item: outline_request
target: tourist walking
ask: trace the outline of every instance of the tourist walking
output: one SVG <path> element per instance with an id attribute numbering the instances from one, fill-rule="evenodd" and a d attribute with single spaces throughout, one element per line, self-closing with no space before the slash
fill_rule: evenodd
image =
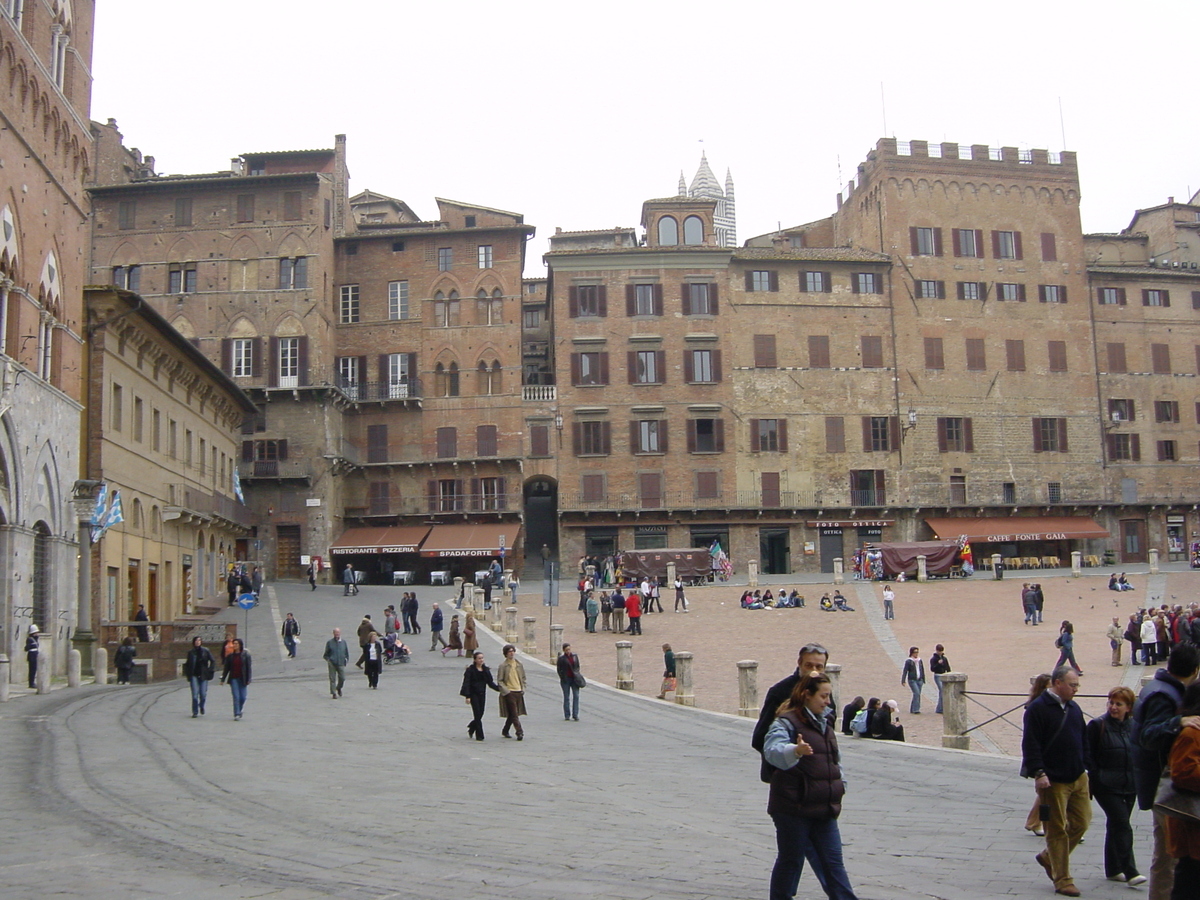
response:
<path id="1" fill-rule="evenodd" d="M 463 629 L 463 647 L 465 651 L 473 656 L 478 647 L 478 642 L 476 634 L 476 620 L 473 611 L 467 611 L 465 622 Z"/>
<path id="2" fill-rule="evenodd" d="M 935 714 L 943 714 L 943 699 L 942 676 L 951 671 L 951 666 L 945 654 L 943 645 L 938 643 L 929 661 L 929 670 L 933 675 L 938 693 Z"/>
<path id="3" fill-rule="evenodd" d="M 418 620 L 419 610 L 419 600 L 415 592 L 409 592 L 410 623 L 413 635 L 419 635 L 422 631 Z"/>
<path id="4" fill-rule="evenodd" d="M 117 674 L 117 684 L 128 684 L 137 652 L 135 642 L 132 637 L 127 636 L 121 643 L 114 656 L 114 664 Z"/>
<path id="5" fill-rule="evenodd" d="M 343 571 L 342 578 L 344 589 L 344 597 L 353 594 L 358 594 L 359 590 L 357 585 L 355 572 L 351 564 L 347 563 Z"/>
<path id="6" fill-rule="evenodd" d="M 1072 667 L 1064 665 L 1054 668 L 1048 688 L 1025 709 L 1022 745 L 1022 774 L 1035 779 L 1035 788 L 1042 804 L 1048 807 L 1049 817 L 1045 824 L 1046 848 L 1035 857 L 1054 884 L 1057 893 L 1072 897 L 1081 896 L 1070 873 L 1069 856 L 1086 833 L 1091 817 L 1089 783 L 1084 761 L 1085 727 L 1082 711 L 1073 699 L 1079 688 L 1079 673 Z"/>
<path id="7" fill-rule="evenodd" d="M 901 685 L 909 685 L 912 696 L 910 707 L 910 714 L 920 714 L 921 696 L 926 679 L 926 675 L 924 663 L 919 654 L 919 647 L 910 647 L 909 656 L 903 664 Z"/>
<path id="8" fill-rule="evenodd" d="M 894 619 L 894 601 L 895 595 L 891 586 L 885 584 L 883 588 L 883 611 L 885 620 L 889 620 Z"/>
<path id="9" fill-rule="evenodd" d="M 206 700 L 208 685 L 215 675 L 215 660 L 211 652 L 203 644 L 202 637 L 195 636 L 183 666 L 183 674 L 188 680 L 191 690 L 192 718 L 205 714 Z"/>
<path id="10" fill-rule="evenodd" d="M 234 720 L 241 720 L 243 713 L 243 709 L 247 699 L 248 686 L 251 682 L 251 656 L 245 649 L 243 639 L 235 639 L 235 650 L 226 657 L 221 682 L 230 684 L 233 703 Z"/>
<path id="11" fill-rule="evenodd" d="M 791 695 L 796 686 L 804 676 L 812 674 L 823 674 L 828 661 L 829 651 L 819 643 L 807 643 L 799 649 L 795 671 L 778 682 L 768 689 L 759 717 L 752 735 L 751 747 L 762 755 L 766 734 L 775 720 L 779 708 Z M 771 768 L 764 758 L 761 763 L 760 778 L 762 782 L 770 782 Z M 675 674 L 673 653 L 666 662 L 672 678 Z M 664 658 L 670 651 L 670 644 L 663 644 Z"/>
<path id="12" fill-rule="evenodd" d="M 442 634 L 443 628 L 443 614 L 439 607 L 439 603 L 435 602 L 432 605 L 432 609 L 430 621 L 431 637 L 431 644 L 430 651 L 436 650 L 439 642 L 444 649 L 448 646 Z"/>
<path id="13" fill-rule="evenodd" d="M 349 651 L 347 643 L 342 639 L 342 633 L 340 628 L 333 628 L 332 637 L 327 642 L 322 656 L 327 662 L 331 699 L 337 699 L 341 697 L 345 681 L 345 670 L 349 660 Z"/>
<path id="14" fill-rule="evenodd" d="M 806 856 L 813 860 L 814 871 L 828 897 L 834 900 L 857 900 L 844 865 L 838 819 L 845 790 L 839 763 L 840 758 L 835 731 L 827 716 L 832 700 L 832 688 L 826 674 L 809 674 L 799 681 L 768 730 L 763 745 L 763 757 L 772 767 L 768 811 L 776 828 L 777 856 L 770 878 L 770 900 L 791 900 L 795 897 Z"/>
<path id="15" fill-rule="evenodd" d="M 36 679 L 40 650 L 40 636 L 38 626 L 31 623 L 28 628 L 24 649 L 27 658 L 28 674 L 28 686 L 32 689 L 36 687 Z"/>
<path id="16" fill-rule="evenodd" d="M 1106 713 L 1091 720 L 1086 727 L 1085 762 L 1092 795 L 1106 815 L 1106 832 L 1104 850 L 1105 878 L 1135 886 L 1146 883 L 1147 878 L 1139 873 L 1134 857 L 1133 833 L 1130 820 L 1136 797 L 1133 761 L 1133 741 L 1131 713 L 1136 697 L 1130 688 L 1119 686 L 1108 693 Z"/>
<path id="17" fill-rule="evenodd" d="M 580 671 L 578 655 L 572 652 L 570 643 L 564 643 L 560 654 L 557 660 L 556 667 L 563 695 L 563 705 L 564 719 L 579 721 L 579 691 L 583 681 L 583 677 Z"/>
<path id="18" fill-rule="evenodd" d="M 370 615 L 364 615 L 357 629 L 357 636 L 360 649 L 366 646 L 370 635 L 376 631 L 375 625 L 372 623 Z M 355 664 L 361 667 L 362 665 L 361 659 Z"/>
<path id="19" fill-rule="evenodd" d="M 510 731 L 515 729 L 517 741 L 523 740 L 524 731 L 519 717 L 527 714 L 524 699 L 526 684 L 526 675 L 522 664 L 516 657 L 516 646 L 507 643 L 503 648 L 504 659 L 498 668 L 496 677 L 501 693 L 500 703 L 501 713 L 505 718 L 505 723 L 502 729 L 502 736 L 506 738 L 511 737 Z"/>
<path id="20" fill-rule="evenodd" d="M 1036 792 L 1024 828 L 1039 837 L 1045 837 L 1045 831 L 1041 815 L 1041 798 Z M 1049 685 L 1051 676 L 1046 673 L 1041 673 L 1031 680 L 1031 688 L 1024 707 L 1027 709 L 1032 702 L 1044 692 Z"/>
<path id="21" fill-rule="evenodd" d="M 489 668 L 484 663 L 484 654 L 477 650 L 473 655 L 471 664 L 466 668 L 460 693 L 471 707 L 473 717 L 467 728 L 468 735 L 473 737 L 478 741 L 484 741 L 483 717 L 486 705 L 486 692 L 488 688 L 500 692 Z"/>
<path id="22" fill-rule="evenodd" d="M 298 621 L 294 617 L 293 613 L 288 612 L 281 628 L 281 634 L 289 659 L 296 659 L 296 649 L 297 639 L 300 635 L 301 631 Z"/>
<path id="23" fill-rule="evenodd" d="M 362 666 L 368 681 L 369 689 L 377 689 L 379 676 L 383 663 L 384 645 L 379 642 L 377 633 L 373 631 L 369 634 L 367 643 L 362 650 L 362 656 L 359 662 Z"/>
<path id="24" fill-rule="evenodd" d="M 519 579 L 514 573 L 508 580 L 508 589 L 511 597 L 510 604 L 511 605 L 515 606 L 517 602 L 517 596 L 520 585 Z"/>
<path id="25" fill-rule="evenodd" d="M 676 666 L 674 653 L 669 643 L 664 643 L 662 647 L 664 658 L 664 667 L 663 680 L 660 689 L 660 694 L 656 696 L 659 699 L 666 699 L 665 694 L 676 690 Z"/>
<path id="26" fill-rule="evenodd" d="M 1193 819 L 1168 817 L 1166 821 L 1166 847 L 1171 857 L 1177 860 L 1173 875 L 1175 888 L 1171 898 L 1195 898 L 1200 880 L 1200 825 Z M 1184 727 L 1173 744 L 1169 756 L 1169 773 L 1173 784 L 1179 791 L 1200 792 L 1200 729 Z M 1182 717 L 1200 717 L 1200 685 L 1192 684 L 1186 689 L 1180 712 Z"/>
<path id="27" fill-rule="evenodd" d="M 1060 649 L 1060 655 L 1054 667 L 1056 668 L 1068 663 L 1079 675 L 1083 674 L 1075 659 L 1073 651 L 1073 624 L 1065 619 L 1060 626 L 1060 633 L 1055 642 L 1055 646 Z"/>
<path id="28" fill-rule="evenodd" d="M 137 633 L 137 640 L 142 643 L 149 643 L 149 633 L 148 626 L 144 625 L 138 625 L 135 629 Z M 133 620 L 140 622 L 145 622 L 149 621 L 149 617 L 144 605 L 139 605 Z"/>
<path id="29" fill-rule="evenodd" d="M 458 658 L 463 656 L 463 644 L 459 626 L 459 616 L 456 614 L 452 616 L 448 642 L 442 650 L 442 655 L 445 656 L 446 652 L 450 650 L 456 650 Z"/>
<path id="30" fill-rule="evenodd" d="M 316 571 L 315 564 L 310 562 L 306 570 L 306 577 L 310 586 L 310 591 L 315 591 L 316 583 Z"/>
<path id="31" fill-rule="evenodd" d="M 685 588 L 683 580 L 677 576 L 674 583 L 675 599 L 675 604 L 674 608 L 675 612 L 679 612 L 681 604 L 684 612 L 688 612 L 688 603 L 685 594 Z"/>

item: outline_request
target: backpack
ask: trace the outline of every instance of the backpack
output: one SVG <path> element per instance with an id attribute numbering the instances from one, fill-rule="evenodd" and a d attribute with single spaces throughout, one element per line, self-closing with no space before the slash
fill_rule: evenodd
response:
<path id="1" fill-rule="evenodd" d="M 850 723 L 850 727 L 853 732 L 860 735 L 866 735 L 869 725 L 869 711 L 865 708 L 858 711 Z"/>

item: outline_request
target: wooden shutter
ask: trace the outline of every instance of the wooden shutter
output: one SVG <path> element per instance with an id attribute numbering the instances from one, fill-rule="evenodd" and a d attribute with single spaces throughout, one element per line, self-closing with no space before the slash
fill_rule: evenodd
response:
<path id="1" fill-rule="evenodd" d="M 787 420 L 782 418 L 777 420 L 777 426 L 778 448 L 780 452 L 786 452 L 788 449 L 788 439 Z"/>
<path id="2" fill-rule="evenodd" d="M 1130 436 L 1130 455 L 1132 461 L 1140 461 L 1140 435 L 1135 433 Z"/>
<path id="3" fill-rule="evenodd" d="M 636 287 L 632 284 L 625 285 L 626 303 L 626 317 L 633 317 L 636 313 Z"/>
<path id="4" fill-rule="evenodd" d="M 575 318 L 579 316 L 579 310 L 578 287 L 573 285 L 568 288 L 568 296 L 569 318 Z"/>
<path id="5" fill-rule="evenodd" d="M 1191 291 L 1192 303 L 1192 309 L 1200 309 L 1200 291 Z"/>
<path id="6" fill-rule="evenodd" d="M 1025 283 L 1017 283 L 1017 298 L 1019 302 L 1025 302 L 1027 298 L 1026 297 L 1026 287 Z"/>
<path id="7" fill-rule="evenodd" d="M 660 283 L 653 285 L 653 312 L 655 316 L 663 316 L 663 287 Z"/>
<path id="8" fill-rule="evenodd" d="M 1127 408 L 1129 415 L 1129 421 L 1135 421 L 1135 401 L 1131 398 L 1127 403 Z"/>
<path id="9" fill-rule="evenodd" d="M 1022 236 L 1021 232 L 1017 231 L 1013 233 L 1015 258 L 1018 260 L 1023 260 L 1023 253 Z"/>
<path id="10" fill-rule="evenodd" d="M 708 285 L 710 312 L 713 315 L 718 314 L 718 285 L 714 282 Z"/>
<path id="11" fill-rule="evenodd" d="M 428 507 L 430 512 L 437 512 L 439 507 L 438 488 L 438 483 L 436 479 L 429 479 L 427 482 L 427 491 Z"/>
<path id="12" fill-rule="evenodd" d="M 609 356 L 608 352 L 602 352 L 598 354 L 599 358 L 599 383 L 605 385 L 609 384 Z"/>
<path id="13" fill-rule="evenodd" d="M 723 419 L 713 419 L 714 433 L 714 447 L 716 452 L 723 452 L 725 448 L 724 441 L 724 424 Z"/>
<path id="14" fill-rule="evenodd" d="M 1152 368 L 1154 373 L 1159 374 L 1169 374 L 1171 371 L 1169 348 L 1168 344 L 1156 343 L 1151 343 L 1152 359 Z"/>
<path id="15" fill-rule="evenodd" d="M 1161 291 L 1162 301 L 1162 306 L 1166 308 L 1170 307 L 1170 291 L 1165 289 Z"/>
<path id="16" fill-rule="evenodd" d="M 1041 233 L 1041 251 L 1043 261 L 1057 261 L 1056 240 L 1054 233 Z"/>
<path id="17" fill-rule="evenodd" d="M 257 338 L 251 340 L 251 354 L 252 376 L 259 379 L 262 375 L 262 368 L 263 358 L 266 353 L 266 340 L 263 338 Z"/>
<path id="18" fill-rule="evenodd" d="M 769 290 L 772 292 L 778 292 L 779 290 L 778 272 L 775 270 L 769 270 Z"/>
<path id="19" fill-rule="evenodd" d="M 938 452 L 943 453 L 948 452 L 947 421 L 943 416 L 937 419 L 937 434 Z"/>
<path id="20" fill-rule="evenodd" d="M 601 438 L 602 452 L 606 455 L 611 454 L 611 422 L 607 421 L 601 422 Z"/>
<path id="21" fill-rule="evenodd" d="M 288 457 L 288 439 L 281 439 L 276 441 L 277 455 L 277 459 L 280 461 L 286 461 Z"/>
<path id="22" fill-rule="evenodd" d="M 875 497 L 876 505 L 882 506 L 886 505 L 885 490 L 885 474 L 884 470 L 874 470 L 874 477 Z"/>
<path id="23" fill-rule="evenodd" d="M 1041 425 L 1042 419 L 1035 416 L 1032 420 L 1033 436 L 1033 450 L 1036 454 L 1042 452 Z"/>
<path id="24" fill-rule="evenodd" d="M 629 420 L 630 432 L 630 453 L 636 454 L 642 451 L 640 440 L 640 424 L 639 420 Z"/>
<path id="25" fill-rule="evenodd" d="M 607 289 L 606 285 L 597 285 L 598 302 L 598 311 L 599 317 L 607 317 Z"/>
<path id="26" fill-rule="evenodd" d="M 962 257 L 961 248 L 960 229 L 952 229 L 951 231 L 954 257 Z"/>
<path id="27" fill-rule="evenodd" d="M 689 350 L 685 350 L 683 356 L 685 383 L 694 383 L 694 372 L 693 357 L 694 351 Z"/>
<path id="28" fill-rule="evenodd" d="M 715 349 L 711 351 L 712 369 L 712 377 L 714 382 L 720 382 L 722 379 L 721 356 L 721 350 Z"/>
<path id="29" fill-rule="evenodd" d="M 480 480 L 477 476 L 470 479 L 470 492 L 468 500 L 468 507 L 472 510 L 479 510 L 482 506 L 481 501 Z"/>
<path id="30" fill-rule="evenodd" d="M 1050 372 L 1063 372 L 1067 371 L 1067 364 L 1066 343 L 1063 341 L 1049 341 L 1048 346 L 1049 368 Z"/>
<path id="31" fill-rule="evenodd" d="M 1057 421 L 1059 452 L 1068 452 L 1068 445 L 1067 422 L 1067 418 L 1058 418 Z"/>
<path id="32" fill-rule="evenodd" d="M 688 316 L 693 314 L 692 310 L 691 295 L 691 286 L 688 282 L 681 283 L 681 306 L 683 315 Z"/>
<path id="33" fill-rule="evenodd" d="M 1125 345 L 1122 341 L 1121 343 L 1107 343 L 1106 347 L 1107 363 L 1109 373 L 1126 373 L 1126 367 Z M 1200 364 L 1200 357 L 1198 357 L 1198 364 Z"/>
<path id="34" fill-rule="evenodd" d="M 944 368 L 943 340 L 937 337 L 925 337 L 924 342 L 925 368 L 935 370 L 939 370 Z"/>
<path id="35" fill-rule="evenodd" d="M 497 509 L 503 510 L 507 509 L 507 503 L 506 476 L 500 476 L 496 478 L 496 499 Z"/>
<path id="36" fill-rule="evenodd" d="M 995 259 L 1001 259 L 1001 245 L 1000 232 L 996 230 L 991 230 L 993 257 Z"/>
<path id="37" fill-rule="evenodd" d="M 975 242 L 976 258 L 984 258 L 983 229 L 978 229 L 974 231 L 975 237 Z"/>
<path id="38" fill-rule="evenodd" d="M 894 452 L 898 451 L 900 447 L 900 424 L 898 416 L 890 416 L 888 424 L 889 434 L 889 451 Z"/>
<path id="39" fill-rule="evenodd" d="M 572 451 L 574 456 L 579 456 L 581 452 L 582 440 L 582 422 L 572 422 Z"/>
<path id="40" fill-rule="evenodd" d="M 809 368 L 830 368 L 829 335 L 808 335 Z"/>
<path id="41" fill-rule="evenodd" d="M 943 257 L 942 229 L 939 227 L 933 229 L 934 247 L 934 255 L 937 257 Z"/>
<path id="42" fill-rule="evenodd" d="M 571 384 L 577 387 L 581 382 L 581 365 L 579 353 L 571 353 L 570 358 Z"/>
<path id="43" fill-rule="evenodd" d="M 755 334 L 753 337 L 754 359 L 755 368 L 777 368 L 776 343 L 776 336 L 772 334 Z"/>
<path id="44" fill-rule="evenodd" d="M 629 384 L 638 383 L 637 362 L 637 351 L 627 351 L 627 364 L 628 376 L 627 380 Z"/>
<path id="45" fill-rule="evenodd" d="M 696 422 L 692 419 L 686 420 L 686 446 L 687 452 L 692 453 L 696 452 L 697 441 L 696 438 Z M 1198 421 L 1200 421 L 1200 403 L 1197 403 L 1197 409 Z"/>
<path id="46" fill-rule="evenodd" d="M 910 252 L 913 257 L 919 255 L 919 250 L 918 227 L 909 227 L 910 237 Z"/>
<path id="47" fill-rule="evenodd" d="M 750 429 L 750 448 L 751 452 L 760 452 L 760 419 L 749 419 Z"/>
<path id="48" fill-rule="evenodd" d="M 974 452 L 973 439 L 973 425 L 972 418 L 966 416 L 963 420 L 963 430 L 964 452 Z"/>
<path id="49" fill-rule="evenodd" d="M 254 461 L 254 441 L 241 441 L 241 460 L 248 463 Z M 1198 404 L 1198 418 L 1200 418 L 1200 404 Z"/>
<path id="50" fill-rule="evenodd" d="M 273 335 L 269 340 L 269 382 L 271 386 L 278 386 L 279 356 L 279 338 Z"/>
<path id="51" fill-rule="evenodd" d="M 540 424 L 530 425 L 531 453 L 532 456 L 544 457 L 549 455 L 549 426 Z"/>
<path id="52" fill-rule="evenodd" d="M 753 291 L 753 270 L 747 270 L 744 274 L 744 288 L 748 293 Z"/>
<path id="53" fill-rule="evenodd" d="M 666 384 L 666 367 L 665 362 L 666 352 L 662 350 L 654 351 L 656 364 L 656 383 L 662 384 Z"/>
<path id="54" fill-rule="evenodd" d="M 232 353 L 233 339 L 226 338 L 221 340 L 221 367 L 225 374 L 232 376 L 233 372 L 233 362 Z"/>
<path id="55" fill-rule="evenodd" d="M 301 336 L 297 339 L 298 345 L 298 385 L 309 385 L 308 370 L 308 340 L 307 336 Z"/>
<path id="56" fill-rule="evenodd" d="M 479 425 L 477 428 L 476 438 L 477 446 L 477 456 L 484 457 L 496 456 L 498 452 L 497 427 L 494 425 Z"/>
<path id="57" fill-rule="evenodd" d="M 378 381 L 381 386 L 381 391 L 380 396 L 387 396 L 387 387 L 382 387 L 388 384 L 390 371 L 389 360 L 389 354 L 381 354 L 378 358 Z"/>
<path id="58" fill-rule="evenodd" d="M 1068 303 L 1068 290 L 1066 285 L 1058 285 L 1058 303 Z"/>
<path id="59" fill-rule="evenodd" d="M 659 451 L 665 453 L 668 451 L 668 419 L 658 420 Z"/>
<path id="60" fill-rule="evenodd" d="M 862 433 L 863 452 L 872 452 L 872 437 L 871 416 L 861 416 Z"/>
<path id="61" fill-rule="evenodd" d="M 826 453 L 840 453 L 845 451 L 844 419 L 839 416 L 825 416 L 826 448 Z"/>

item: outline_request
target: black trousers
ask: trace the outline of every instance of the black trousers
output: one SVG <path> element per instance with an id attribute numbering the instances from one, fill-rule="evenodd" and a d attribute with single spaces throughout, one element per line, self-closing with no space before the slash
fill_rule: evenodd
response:
<path id="1" fill-rule="evenodd" d="M 377 688 L 381 665 L 381 660 L 377 659 L 366 659 L 364 666 L 364 670 L 367 677 L 370 688 Z"/>
<path id="2" fill-rule="evenodd" d="M 485 713 L 486 701 L 486 695 L 478 697 L 471 696 L 470 701 L 473 717 L 471 724 L 470 732 L 475 736 L 476 740 L 484 740 L 483 718 Z"/>
<path id="3" fill-rule="evenodd" d="M 27 655 L 29 678 L 29 686 L 31 689 L 36 687 L 36 677 L 39 653 L 29 653 Z"/>
<path id="4" fill-rule="evenodd" d="M 1106 877 L 1121 875 L 1131 878 L 1139 873 L 1134 858 L 1133 832 L 1130 821 L 1135 799 L 1134 794 L 1117 794 L 1092 788 L 1094 797 L 1106 815 L 1106 830 L 1104 850 L 1104 864 Z"/>

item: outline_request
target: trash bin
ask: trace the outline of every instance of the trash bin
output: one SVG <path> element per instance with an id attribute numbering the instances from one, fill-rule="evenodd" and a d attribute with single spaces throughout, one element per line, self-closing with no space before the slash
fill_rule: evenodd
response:
<path id="1" fill-rule="evenodd" d="M 1005 566 L 1002 560 L 993 566 L 994 580 L 1003 580 Z"/>

